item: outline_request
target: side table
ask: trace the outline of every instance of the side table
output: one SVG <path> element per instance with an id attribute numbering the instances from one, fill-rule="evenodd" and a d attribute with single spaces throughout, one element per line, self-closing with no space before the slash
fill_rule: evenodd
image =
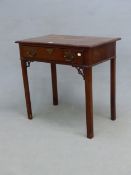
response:
<path id="1" fill-rule="evenodd" d="M 116 78 L 116 42 L 122 38 L 107 38 L 103 37 L 81 36 L 59 35 L 48 35 L 46 36 L 16 41 L 19 45 L 21 65 L 22 71 L 23 79 L 25 94 L 26 104 L 28 116 L 29 119 L 32 119 L 32 111 L 31 104 L 29 87 L 27 69 L 30 65 L 30 63 L 36 61 L 50 63 L 51 67 L 52 84 L 53 100 L 53 105 L 58 105 L 57 81 L 56 64 L 71 65 L 69 66 L 75 67 L 82 76 L 85 82 L 85 88 L 86 110 L 87 137 L 92 139 L 94 135 L 93 128 L 93 113 L 92 78 L 92 67 L 100 63 L 110 60 L 110 93 L 111 99 L 110 97 L 111 107 L 111 120 L 115 120 L 116 118 Z"/>

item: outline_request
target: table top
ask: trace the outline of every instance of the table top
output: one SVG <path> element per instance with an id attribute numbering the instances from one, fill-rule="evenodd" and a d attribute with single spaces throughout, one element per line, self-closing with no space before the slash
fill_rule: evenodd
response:
<path id="1" fill-rule="evenodd" d="M 121 39 L 122 38 L 117 37 L 117 38 L 98 37 L 90 36 L 80 36 L 64 35 L 48 35 L 46 36 L 36 37 L 28 39 L 17 41 L 16 42 L 16 43 L 29 44 L 39 44 L 54 45 L 58 45 L 80 47 L 88 47 L 90 48 L 105 44 L 109 43 L 114 42 Z"/>

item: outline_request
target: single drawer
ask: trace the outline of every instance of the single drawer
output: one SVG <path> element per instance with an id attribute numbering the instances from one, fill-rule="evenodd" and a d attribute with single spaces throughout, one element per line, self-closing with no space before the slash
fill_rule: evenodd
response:
<path id="1" fill-rule="evenodd" d="M 28 46 L 20 46 L 20 54 L 22 59 L 41 61 L 45 61 L 48 62 L 52 61 L 56 61 L 68 64 L 69 62 L 69 64 L 73 63 L 74 64 L 81 64 L 83 63 L 84 55 L 84 51 L 83 49 L 71 48 L 48 47 L 44 47 Z"/>

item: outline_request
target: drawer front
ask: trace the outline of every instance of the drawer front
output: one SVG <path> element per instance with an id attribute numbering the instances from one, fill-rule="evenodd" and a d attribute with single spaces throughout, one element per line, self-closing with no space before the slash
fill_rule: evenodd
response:
<path id="1" fill-rule="evenodd" d="M 33 47 L 27 46 L 20 46 L 20 52 L 21 58 L 26 59 L 33 60 L 37 61 L 37 60 L 49 62 L 52 61 L 56 61 L 68 64 L 72 63 L 77 64 L 82 64 L 83 62 L 84 55 L 84 51 L 82 49 L 72 48 L 62 48 L 46 47 L 37 47 L 31 46 Z"/>

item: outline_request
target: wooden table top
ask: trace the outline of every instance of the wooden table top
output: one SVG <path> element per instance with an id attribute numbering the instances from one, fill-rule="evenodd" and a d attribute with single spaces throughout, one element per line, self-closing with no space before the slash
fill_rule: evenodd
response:
<path id="1" fill-rule="evenodd" d="M 78 47 L 86 47 L 90 48 L 98 46 L 109 43 L 114 42 L 121 39 L 122 38 L 117 37 L 117 38 L 98 37 L 90 36 L 80 36 L 64 35 L 46 35 L 48 36 L 44 36 L 32 38 L 18 41 L 16 41 L 16 43 L 29 44 L 38 44 L 55 45 L 71 46 Z"/>

